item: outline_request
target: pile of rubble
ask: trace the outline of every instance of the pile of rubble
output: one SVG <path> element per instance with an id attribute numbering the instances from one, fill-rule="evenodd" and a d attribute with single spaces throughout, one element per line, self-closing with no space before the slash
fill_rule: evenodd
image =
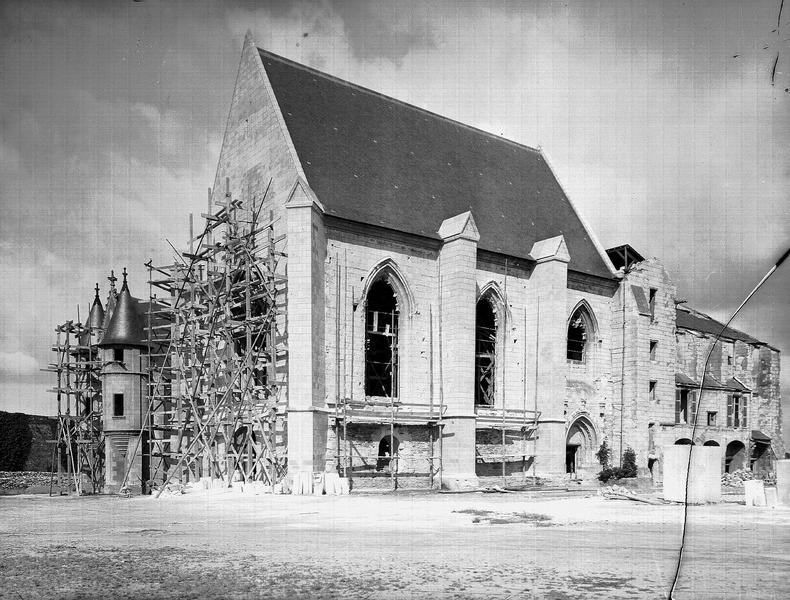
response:
<path id="1" fill-rule="evenodd" d="M 749 470 L 744 469 L 740 469 L 729 473 L 725 473 L 722 475 L 721 482 L 722 486 L 737 487 L 743 487 L 743 482 L 746 481 L 755 479 L 754 473 Z"/>
<path id="2" fill-rule="evenodd" d="M 744 469 L 740 469 L 733 472 L 723 474 L 721 480 L 722 486 L 726 486 L 738 488 L 743 488 L 743 482 L 746 481 L 758 479 L 763 481 L 765 485 L 776 485 L 776 477 L 775 473 L 770 473 L 762 471 L 757 473 Z"/>
<path id="3" fill-rule="evenodd" d="M 20 471 L 16 472 L 0 471 L 0 489 L 24 489 L 33 486 L 48 486 L 52 477 L 52 473 L 31 471 Z"/>

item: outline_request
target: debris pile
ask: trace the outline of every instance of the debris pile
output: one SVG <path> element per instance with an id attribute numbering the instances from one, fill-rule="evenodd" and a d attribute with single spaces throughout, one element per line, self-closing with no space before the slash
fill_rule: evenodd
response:
<path id="1" fill-rule="evenodd" d="M 31 471 L 20 471 L 16 472 L 0 471 L 0 489 L 22 489 L 34 486 L 48 486 L 52 477 L 51 473 Z"/>
<path id="2" fill-rule="evenodd" d="M 729 473 L 725 473 L 722 475 L 721 482 L 722 486 L 737 487 L 742 488 L 744 481 L 752 480 L 756 478 L 752 471 L 744 469 L 740 469 Z"/>
<path id="3" fill-rule="evenodd" d="M 725 473 L 722 475 L 721 482 L 722 486 L 726 486 L 740 488 L 744 487 L 743 482 L 758 479 L 763 481 L 765 485 L 775 485 L 776 481 L 776 477 L 774 473 L 769 473 L 761 472 L 757 474 L 747 469 L 740 469 L 730 473 Z"/>
<path id="4" fill-rule="evenodd" d="M 608 499 L 616 499 L 629 500 L 646 503 L 648 504 L 659 505 L 665 504 L 666 502 L 655 498 L 651 498 L 637 494 L 625 487 L 615 485 L 602 488 L 598 490 L 598 495 Z"/>

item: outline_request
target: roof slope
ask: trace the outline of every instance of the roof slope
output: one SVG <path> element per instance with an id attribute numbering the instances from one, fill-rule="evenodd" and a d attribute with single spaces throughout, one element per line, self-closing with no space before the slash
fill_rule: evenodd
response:
<path id="1" fill-rule="evenodd" d="M 564 234 L 571 258 L 569 269 L 608 278 L 612 276 L 586 229 L 540 152 L 404 103 L 260 50 L 261 59 L 308 182 L 330 215 L 433 238 L 443 220 L 471 209 L 480 233 L 480 249 L 526 258 L 534 242 Z"/>
<path id="2" fill-rule="evenodd" d="M 724 324 L 716 320 L 705 314 L 690 308 L 691 307 L 678 306 L 676 312 L 676 326 L 680 328 L 688 329 L 708 334 L 715 335 L 721 333 L 721 337 L 732 340 L 738 340 L 753 344 L 764 344 L 764 343 L 738 330 L 728 327 L 723 330 Z"/>
<path id="3" fill-rule="evenodd" d="M 124 276 L 124 282 L 118 297 L 114 311 L 99 346 L 147 346 L 142 320 L 138 306 L 139 302 L 131 296 Z"/>

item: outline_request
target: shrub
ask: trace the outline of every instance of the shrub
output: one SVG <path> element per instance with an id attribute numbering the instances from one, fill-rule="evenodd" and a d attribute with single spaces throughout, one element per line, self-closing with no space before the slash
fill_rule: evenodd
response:
<path id="1" fill-rule="evenodd" d="M 622 468 L 623 474 L 621 477 L 636 477 L 637 475 L 636 452 L 630 447 L 625 450 L 623 457 Z"/>
<path id="2" fill-rule="evenodd" d="M 629 447 L 623 454 L 623 463 L 621 467 L 611 467 L 607 465 L 599 472 L 598 477 L 600 481 L 605 483 L 612 479 L 617 480 L 624 478 L 629 478 L 636 477 L 637 473 L 636 458 L 636 454 L 634 450 Z M 601 459 L 600 454 L 601 450 L 596 456 L 599 456 L 599 462 Z"/>
<path id="3" fill-rule="evenodd" d="M 604 440 L 595 455 L 604 471 L 610 467 L 610 462 L 611 452 L 609 448 L 606 440 Z"/>
<path id="4" fill-rule="evenodd" d="M 617 468 L 605 467 L 598 473 L 598 478 L 601 482 L 605 483 L 614 477 L 614 472 Z"/>

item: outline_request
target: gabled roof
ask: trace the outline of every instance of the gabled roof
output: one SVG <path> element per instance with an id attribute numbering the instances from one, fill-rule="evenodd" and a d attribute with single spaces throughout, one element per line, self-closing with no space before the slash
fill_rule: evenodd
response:
<path id="1" fill-rule="evenodd" d="M 480 235 L 479 249 L 525 258 L 535 242 L 563 234 L 569 249 L 571 270 L 611 279 L 612 274 L 604 258 L 567 197 L 541 152 L 471 127 L 333 77 L 259 49 L 260 56 L 305 176 L 330 216 L 438 239 L 437 230 L 445 219 L 472 210 Z"/>
<path id="2" fill-rule="evenodd" d="M 747 343 L 765 345 L 764 343 L 740 331 L 729 327 L 724 328 L 724 324 L 716 320 L 705 314 L 686 306 L 678 305 L 676 311 L 676 327 L 696 331 L 707 334 L 714 335 L 721 333 L 721 337 L 726 339 L 743 341 Z"/>
<path id="3" fill-rule="evenodd" d="M 139 313 L 138 301 L 131 296 L 128 286 L 124 277 L 124 283 L 118 296 L 114 311 L 99 346 L 143 346 L 147 344 L 144 332 L 142 319 Z"/>

